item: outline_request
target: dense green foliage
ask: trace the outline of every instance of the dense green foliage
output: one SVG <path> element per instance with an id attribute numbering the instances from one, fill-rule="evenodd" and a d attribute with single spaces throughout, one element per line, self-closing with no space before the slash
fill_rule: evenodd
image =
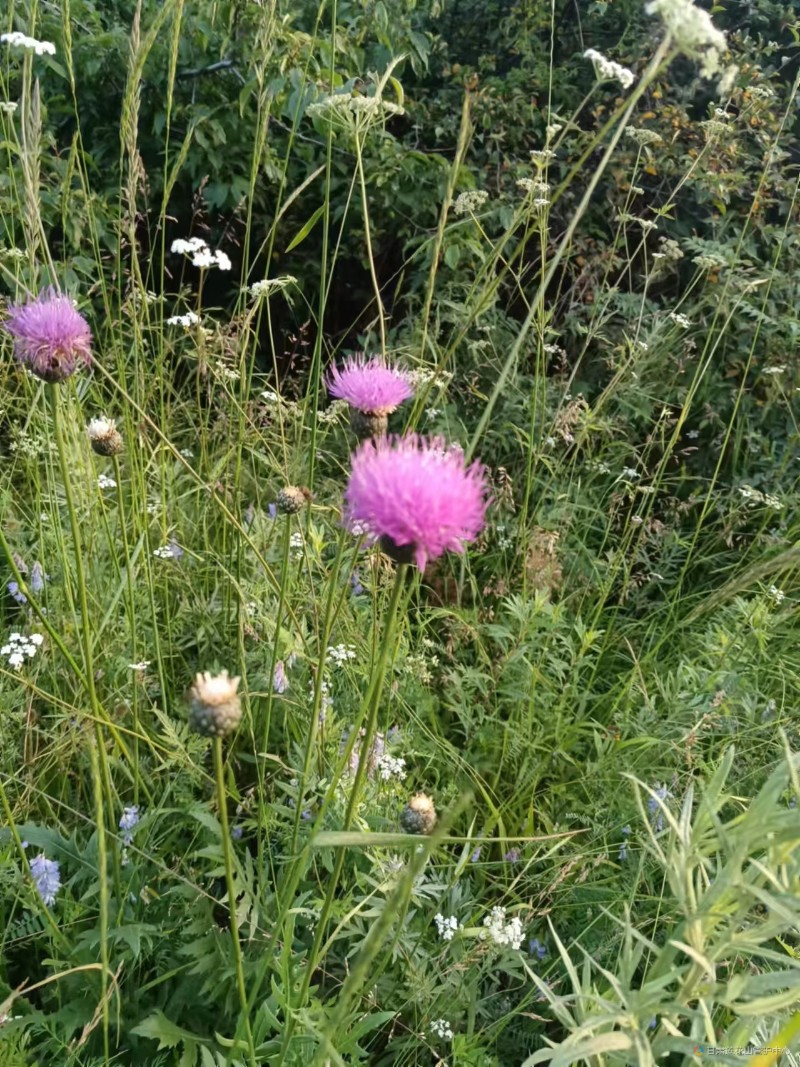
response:
<path id="1" fill-rule="evenodd" d="M 10 305 L 55 284 L 75 298 L 94 330 L 94 369 L 52 386 L 21 370 L 5 332 L 0 377 L 0 558 L 4 567 L 0 664 L 0 1066 L 446 1064 L 453 1066 L 696 1063 L 695 1046 L 790 1045 L 797 1008 L 800 916 L 798 526 L 800 23 L 792 3 L 720 3 L 713 20 L 728 35 L 719 73 L 703 78 L 704 49 L 674 40 L 638 0 L 436 0 L 277 4 L 264 0 L 14 0 L 0 27 L 55 42 L 55 56 L 0 44 L 0 289 Z M 409 574 L 342 526 L 342 499 L 354 443 L 345 405 L 326 399 L 323 369 L 355 349 L 379 352 L 415 373 L 417 397 L 391 415 L 391 430 L 441 434 L 485 462 L 493 493 L 485 531 L 466 551 Z M 185 693 L 199 670 L 241 675 L 243 723 L 222 746 L 191 731 Z M 430 837 L 402 834 L 401 811 L 417 790 L 433 796 L 440 820 Z M 102 414 L 116 419 L 125 443 L 122 455 L 103 459 L 90 450 L 85 423 Z M 198 269 L 171 244 L 195 236 L 231 257 L 232 269 Z M 597 78 L 590 47 L 632 70 L 632 85 Z M 35 859 L 59 863 L 61 886 L 45 907 Z M 308 486 L 308 506 L 278 515 L 273 505 L 285 485 Z M 18 665 L 11 634 L 42 636 Z"/>

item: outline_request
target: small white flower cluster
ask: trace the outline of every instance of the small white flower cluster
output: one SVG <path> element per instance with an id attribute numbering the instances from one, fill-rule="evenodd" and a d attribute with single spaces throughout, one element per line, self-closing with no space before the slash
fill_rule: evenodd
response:
<path id="1" fill-rule="evenodd" d="M 166 324 L 172 326 L 182 326 L 186 328 L 196 325 L 200 322 L 200 317 L 191 310 L 182 315 L 175 315 L 170 317 L 166 320 Z"/>
<path id="2" fill-rule="evenodd" d="M 434 921 L 436 925 L 439 936 L 445 941 L 452 941 L 458 930 L 460 925 L 456 916 L 444 916 L 438 912 L 434 917 Z"/>
<path id="3" fill-rule="evenodd" d="M 506 909 L 500 905 L 492 908 L 491 914 L 484 919 L 486 930 L 481 933 L 482 940 L 490 937 L 497 946 L 507 946 L 513 949 L 519 949 L 522 943 L 524 933 L 521 920 L 516 916 L 506 923 Z"/>
<path id="4" fill-rule="evenodd" d="M 546 206 L 549 202 L 550 184 L 538 177 L 536 178 L 521 178 L 517 180 L 516 184 L 519 189 L 528 195 L 533 197 L 534 206 Z"/>
<path id="5" fill-rule="evenodd" d="M 171 249 L 172 253 L 192 255 L 192 265 L 202 268 L 209 268 L 215 266 L 222 270 L 231 270 L 232 264 L 226 253 L 218 250 L 212 252 L 205 240 L 197 237 L 187 239 L 177 239 L 172 242 Z"/>
<path id="6" fill-rule="evenodd" d="M 402 106 L 384 100 L 379 96 L 353 95 L 347 91 L 324 97 L 308 106 L 306 113 L 311 116 L 326 119 L 335 125 L 360 127 L 387 116 L 405 114 Z"/>
<path id="7" fill-rule="evenodd" d="M 704 77 L 711 78 L 719 71 L 722 56 L 727 46 L 725 34 L 715 27 L 708 12 L 698 7 L 690 0 L 650 0 L 646 7 L 647 13 L 660 15 L 667 31 L 674 40 L 679 49 L 687 56 L 701 60 L 701 72 Z"/>
<path id="8" fill-rule="evenodd" d="M 295 531 L 290 535 L 290 550 L 292 559 L 297 560 L 301 560 L 303 557 L 304 541 L 302 533 Z"/>
<path id="9" fill-rule="evenodd" d="M 431 1021 L 430 1028 L 433 1035 L 441 1039 L 448 1040 L 452 1040 L 454 1036 L 454 1032 L 449 1024 L 444 1018 Z"/>
<path id="10" fill-rule="evenodd" d="M 530 150 L 530 157 L 533 164 L 538 168 L 542 168 L 551 160 L 555 157 L 555 152 L 548 148 L 540 150 Z"/>
<path id="11" fill-rule="evenodd" d="M 15 631 L 10 634 L 6 644 L 0 648 L 0 654 L 6 657 L 9 666 L 18 671 L 23 664 L 26 656 L 31 659 L 42 644 L 44 639 L 41 633 L 33 633 L 27 637 Z"/>
<path id="12" fill-rule="evenodd" d="M 170 542 L 169 544 L 158 547 L 153 552 L 154 556 L 161 559 L 178 559 L 183 555 L 183 551 L 175 542 Z"/>
<path id="13" fill-rule="evenodd" d="M 662 143 L 663 139 L 657 132 L 643 127 L 638 127 L 628 126 L 625 131 L 626 135 L 641 147 L 647 147 L 653 145 Z"/>
<path id="14" fill-rule="evenodd" d="M 677 325 L 683 329 L 687 329 L 691 327 L 691 320 L 686 316 L 680 313 L 674 311 L 669 313 L 669 318 Z"/>
<path id="15" fill-rule="evenodd" d="M 293 276 L 287 275 L 269 279 L 262 279 L 251 284 L 249 288 L 249 292 L 252 297 L 257 299 L 270 296 L 272 293 L 280 291 L 292 285 L 297 285 L 297 279 Z"/>
<path id="16" fill-rule="evenodd" d="M 408 371 L 408 377 L 411 383 L 418 389 L 429 385 L 433 388 L 438 388 L 441 392 L 449 385 L 453 377 L 453 372 L 441 370 L 438 371 L 425 368 L 420 368 Z"/>
<path id="17" fill-rule="evenodd" d="M 376 759 L 375 767 L 381 780 L 388 782 L 394 778 L 400 781 L 405 780 L 407 776 L 405 759 L 393 756 L 388 753 L 384 753 Z"/>
<path id="18" fill-rule="evenodd" d="M 19 105 L 15 102 L 7 101 L 0 101 L 0 112 L 9 115 L 13 115 L 16 111 Z"/>
<path id="19" fill-rule="evenodd" d="M 330 694 L 330 686 L 327 680 L 323 678 L 320 684 L 321 701 L 320 702 L 320 719 L 324 722 L 327 712 L 333 708 L 334 704 L 333 699 Z M 315 686 L 314 679 L 309 679 L 309 699 L 313 704 Z"/>
<path id="20" fill-rule="evenodd" d="M 21 48 L 27 51 L 31 51 L 38 55 L 48 54 L 51 55 L 56 55 L 56 49 L 53 43 L 46 41 L 40 41 L 34 38 L 27 36 L 21 32 L 15 31 L 0 35 L 0 42 L 9 44 L 12 47 L 16 47 Z"/>
<path id="21" fill-rule="evenodd" d="M 609 59 L 594 49 L 587 49 L 584 53 L 584 57 L 592 62 L 595 68 L 595 74 L 599 81 L 618 81 L 623 89 L 629 89 L 636 78 L 631 70 Z"/>
<path id="22" fill-rule="evenodd" d="M 775 510 L 783 510 L 784 504 L 775 495 L 763 493 L 748 485 L 739 486 L 739 491 L 743 498 L 749 502 L 754 507 L 759 504 L 763 504 Z"/>
<path id="23" fill-rule="evenodd" d="M 356 658 L 356 653 L 354 647 L 350 645 L 340 644 L 336 646 L 329 646 L 326 654 L 326 658 L 329 665 L 340 666 L 344 665 L 348 660 L 352 660 Z"/>
<path id="24" fill-rule="evenodd" d="M 459 194 L 453 205 L 453 211 L 455 215 L 461 216 L 469 214 L 475 214 L 489 200 L 489 194 L 484 190 L 470 190 Z"/>
<path id="25" fill-rule="evenodd" d="M 776 604 L 780 604 L 784 600 L 786 595 L 785 592 L 773 584 L 769 588 L 768 592 L 770 596 Z"/>
<path id="26" fill-rule="evenodd" d="M 499 524 L 494 528 L 497 535 L 495 543 L 497 548 L 501 550 L 505 550 L 513 546 L 513 538 L 508 535 L 507 530 L 507 526 L 504 524 Z"/>
<path id="27" fill-rule="evenodd" d="M 771 366 L 764 368 L 763 373 L 767 375 L 774 376 L 778 375 L 783 374 L 786 368 L 781 366 Z"/>
<path id="28" fill-rule="evenodd" d="M 347 401 L 342 398 L 338 398 L 328 405 L 326 409 L 318 411 L 318 419 L 321 424 L 331 424 L 337 422 L 349 412 L 349 405 Z"/>
<path id="29" fill-rule="evenodd" d="M 104 474 L 99 474 L 97 483 L 100 490 L 113 489 L 117 487 L 117 483 L 115 479 Z"/>
<path id="30" fill-rule="evenodd" d="M 141 662 L 128 664 L 128 669 L 129 669 L 135 672 L 142 672 L 146 670 L 150 665 L 150 661 L 139 661 Z"/>

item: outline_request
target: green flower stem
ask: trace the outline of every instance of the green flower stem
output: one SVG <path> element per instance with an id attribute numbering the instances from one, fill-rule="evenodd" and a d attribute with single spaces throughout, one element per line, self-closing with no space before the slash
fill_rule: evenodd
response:
<path id="1" fill-rule="evenodd" d="M 81 621 L 81 635 L 86 683 L 94 720 L 100 768 L 109 810 L 113 810 L 113 794 L 102 726 L 107 720 L 96 692 L 91 630 L 91 618 L 89 606 L 79 522 L 72 489 L 71 476 L 60 416 L 60 395 L 58 387 L 50 387 L 50 397 L 54 430 L 73 543 Z"/>
<path id="2" fill-rule="evenodd" d="M 100 914 L 100 949 L 102 969 L 101 976 L 101 993 L 104 1057 L 106 1062 L 110 1063 L 109 1031 L 110 1023 L 108 984 L 110 971 L 109 964 L 108 941 L 109 895 L 108 890 L 108 858 L 104 804 L 104 785 L 98 752 L 102 744 L 102 733 L 98 730 L 97 744 L 89 746 L 95 804 L 95 816 L 97 835 Z"/>
<path id="3" fill-rule="evenodd" d="M 244 977 L 243 960 L 236 914 L 236 896 L 234 876 L 234 860 L 227 813 L 227 799 L 225 787 L 222 748 L 222 739 L 216 736 L 213 741 L 214 765 L 226 880 L 231 938 L 239 997 L 248 1049 L 248 1056 L 250 1067 L 257 1067 L 255 1048 L 249 1014 L 248 1002 Z"/>
<path id="4" fill-rule="evenodd" d="M 349 829 L 357 809 L 364 781 L 368 771 L 369 755 L 377 726 L 378 715 L 386 671 L 394 641 L 397 614 L 408 564 L 398 564 L 387 610 L 383 636 L 374 673 L 365 700 L 367 722 L 361 748 L 359 763 L 351 789 L 342 829 Z M 326 894 L 315 931 L 313 944 L 306 961 L 295 1008 L 302 1006 L 307 996 L 334 903 L 336 891 L 345 859 L 345 850 L 341 849 L 337 857 L 335 867 L 327 882 Z M 284 1062 L 293 1031 L 295 1014 L 291 1012 L 287 1017 L 280 1062 Z M 297 863 L 297 867 L 302 870 L 302 864 Z"/>

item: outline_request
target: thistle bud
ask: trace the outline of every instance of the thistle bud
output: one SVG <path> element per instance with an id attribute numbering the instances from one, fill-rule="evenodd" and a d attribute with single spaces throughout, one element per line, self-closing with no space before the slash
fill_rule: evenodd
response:
<path id="1" fill-rule="evenodd" d="M 427 835 L 433 831 L 437 821 L 437 816 L 433 800 L 424 793 L 418 793 L 411 798 L 401 813 L 400 820 L 401 826 L 404 831 L 411 834 Z"/>
<path id="2" fill-rule="evenodd" d="M 349 413 L 349 418 L 351 429 L 360 440 L 383 436 L 387 433 L 388 425 L 388 414 L 381 412 L 365 412 L 350 406 Z"/>
<path id="3" fill-rule="evenodd" d="M 114 420 L 102 417 L 91 419 L 86 428 L 92 449 L 96 454 L 107 457 L 115 456 L 121 453 L 123 449 L 123 439 L 116 427 Z"/>
<path id="4" fill-rule="evenodd" d="M 230 678 L 227 671 L 222 671 L 219 675 L 213 676 L 208 672 L 198 673 L 188 695 L 190 704 L 189 719 L 192 729 L 203 736 L 212 737 L 225 737 L 234 731 L 241 721 L 242 711 L 240 700 L 237 690 L 240 681 L 239 677 Z"/>
<path id="5" fill-rule="evenodd" d="M 278 493 L 276 500 L 276 504 L 279 512 L 283 514 L 294 514 L 300 511 L 305 504 L 312 498 L 309 490 L 303 487 L 291 486 L 287 486 Z"/>

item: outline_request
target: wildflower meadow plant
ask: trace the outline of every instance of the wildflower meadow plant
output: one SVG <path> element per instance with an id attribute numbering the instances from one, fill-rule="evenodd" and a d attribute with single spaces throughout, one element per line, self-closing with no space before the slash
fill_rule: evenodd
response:
<path id="1" fill-rule="evenodd" d="M 49 383 L 59 383 L 71 376 L 80 365 L 87 366 L 91 364 L 91 330 L 85 319 L 76 309 L 70 298 L 50 288 L 26 303 L 8 306 L 8 316 L 3 324 L 6 331 L 13 337 L 15 358 L 36 376 Z"/>
<path id="2" fill-rule="evenodd" d="M 466 544 L 476 539 L 484 524 L 489 492 L 484 469 L 478 461 L 467 466 L 462 449 L 448 446 L 442 438 L 426 438 L 411 434 L 407 436 L 365 441 L 353 456 L 351 472 L 345 495 L 347 522 L 364 522 L 387 553 L 400 562 L 414 562 L 421 571 L 446 551 L 462 552 Z"/>
<path id="3" fill-rule="evenodd" d="M 414 388 L 407 374 L 377 357 L 368 358 L 363 352 L 349 358 L 342 367 L 331 370 L 326 377 L 326 386 L 331 396 L 346 401 L 350 408 L 351 427 L 360 437 L 377 435 L 385 433 L 388 425 L 388 417 L 401 403 L 414 395 Z"/>

